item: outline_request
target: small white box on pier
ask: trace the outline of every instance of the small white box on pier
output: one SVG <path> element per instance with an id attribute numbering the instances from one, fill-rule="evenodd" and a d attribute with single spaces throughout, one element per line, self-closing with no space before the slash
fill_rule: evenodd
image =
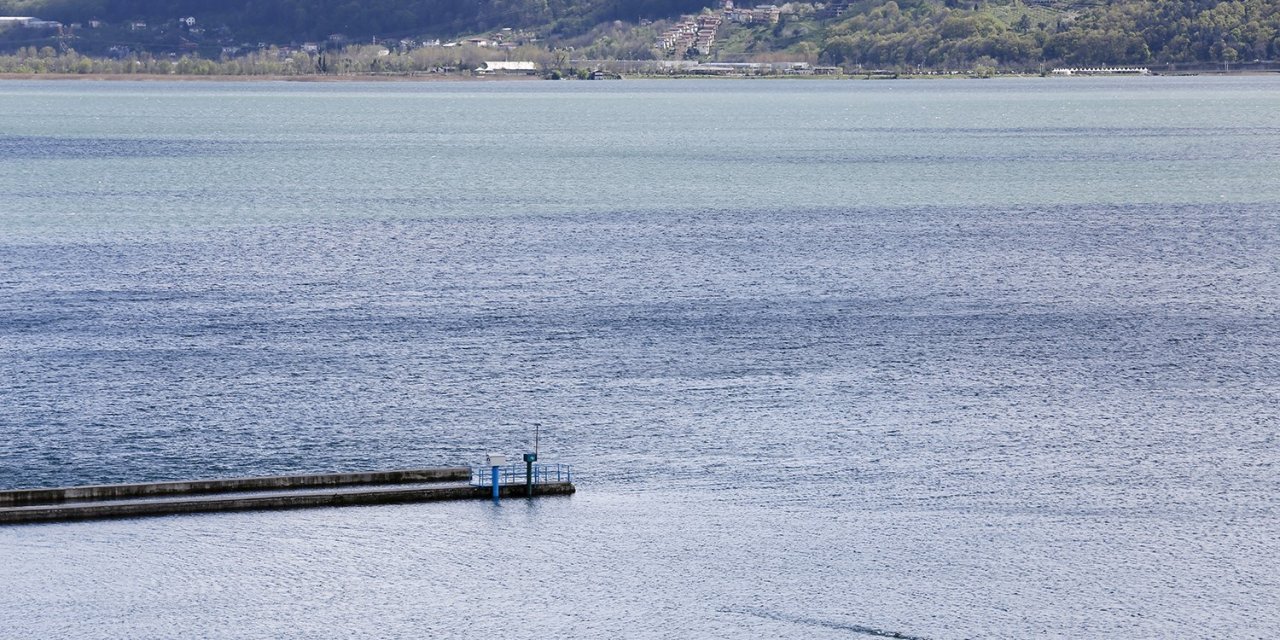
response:
<path id="1" fill-rule="evenodd" d="M 497 466 L 502 466 L 506 464 L 506 455 L 495 453 L 489 453 L 486 457 L 486 466 L 490 467 Z"/>

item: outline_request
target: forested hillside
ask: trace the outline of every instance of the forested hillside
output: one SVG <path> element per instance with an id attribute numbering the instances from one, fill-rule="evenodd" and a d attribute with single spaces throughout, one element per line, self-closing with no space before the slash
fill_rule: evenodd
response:
<path id="1" fill-rule="evenodd" d="M 0 15 L 36 16 L 70 25 L 101 21 L 103 26 L 40 31 L 15 28 L 0 31 L 0 51 L 42 51 L 41 58 L 74 50 L 92 56 L 155 55 L 228 58 L 280 45 L 283 58 L 304 41 L 313 43 L 308 60 L 297 59 L 297 68 L 330 68 L 316 56 L 352 45 L 390 39 L 410 39 L 396 53 L 408 56 L 407 48 L 425 46 L 423 38 L 455 38 L 510 27 L 519 36 L 496 42 L 520 48 L 524 60 L 695 58 L 714 61 L 796 60 L 841 66 L 847 69 L 934 70 L 982 68 L 1027 71 L 1050 65 L 1122 65 L 1176 63 L 1230 63 L 1280 60 L 1280 0 L 869 0 L 784 3 L 768 23 L 718 20 L 713 46 L 686 49 L 658 46 L 663 33 L 677 24 L 681 13 L 720 15 L 720 0 L 0 0 Z M 461 66 L 470 62 L 434 52 L 413 64 L 431 67 Z M 390 58 L 370 66 L 396 66 Z"/>
<path id="2" fill-rule="evenodd" d="M 376 36 L 442 36 L 478 32 L 500 27 L 548 26 L 556 33 L 579 33 L 603 21 L 658 18 L 701 9 L 704 0 L 0 0 L 0 15 L 34 16 L 69 23 L 96 19 L 111 23 L 136 20 L 159 22 L 192 15 L 205 25 L 224 26 L 241 38 L 281 42 L 319 39 L 337 32 L 355 37 Z"/>
<path id="3" fill-rule="evenodd" d="M 1044 61 L 1074 65 L 1137 64 L 1160 62 L 1229 62 L 1280 59 L 1280 3 L 1273 0 L 1114 0 L 1094 6 L 981 2 L 971 0 L 905 0 L 864 3 L 862 11 L 825 29 L 823 43 L 824 57 L 836 64 L 868 64 L 881 66 L 964 67 L 979 63 L 994 65 L 1032 64 Z"/>

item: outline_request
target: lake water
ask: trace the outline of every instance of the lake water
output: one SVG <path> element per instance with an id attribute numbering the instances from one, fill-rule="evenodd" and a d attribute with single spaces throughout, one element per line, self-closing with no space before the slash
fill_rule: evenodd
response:
<path id="1" fill-rule="evenodd" d="M 580 637 L 585 638 L 1059 638 L 1278 637 L 1280 614 L 1280 78 L 1127 78 L 909 82 L 674 81 L 373 84 L 0 82 L 0 488 L 478 463 L 486 451 L 524 452 L 540 423 L 542 459 L 574 464 L 580 493 L 568 498 L 200 515 L 0 528 L 0 636 L 82 638 Z"/>

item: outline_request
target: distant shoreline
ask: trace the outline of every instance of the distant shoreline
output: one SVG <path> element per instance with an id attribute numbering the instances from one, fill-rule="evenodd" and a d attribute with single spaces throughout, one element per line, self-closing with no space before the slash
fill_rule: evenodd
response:
<path id="1" fill-rule="evenodd" d="M 95 81 L 138 81 L 142 82 L 165 81 L 202 81 L 225 82 L 247 81 L 252 82 L 314 82 L 318 83 L 365 82 L 489 82 L 530 81 L 543 80 L 538 76 L 484 76 L 433 74 L 411 75 L 199 75 L 159 74 L 109 74 L 99 73 L 79 74 L 57 73 L 0 73 L 0 80 L 47 80 L 70 81 L 82 80 Z"/>
<path id="2" fill-rule="evenodd" d="M 539 75 L 478 76 L 457 74 L 390 75 L 376 74 L 324 75 L 192 75 L 166 74 L 116 74 L 96 73 L 82 74 L 60 73 L 0 73 L 0 82 L 9 80 L 87 81 L 184 82 L 204 81 L 211 82 L 283 82 L 316 83 L 379 82 L 400 83 L 435 82 L 523 82 L 549 80 Z M 1033 73 L 1018 74 L 1000 74 L 988 77 L 979 77 L 967 74 L 947 75 L 932 75 L 870 76 L 862 74 L 831 76 L 730 76 L 682 74 L 666 75 L 633 75 L 624 77 L 630 80 L 676 79 L 745 80 L 851 80 L 855 81 L 977 79 L 1051 77 Z M 1238 76 L 1280 76 L 1280 72 L 1244 70 L 1240 71 L 1207 71 L 1154 73 L 1148 76 L 1098 75 L 1081 74 L 1073 78 L 1132 77 Z M 1060 76 L 1051 76 L 1060 80 L 1071 80 Z"/>

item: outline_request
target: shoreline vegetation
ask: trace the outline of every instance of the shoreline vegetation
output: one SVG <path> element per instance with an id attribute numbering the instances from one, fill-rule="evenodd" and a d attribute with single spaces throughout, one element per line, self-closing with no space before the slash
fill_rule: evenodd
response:
<path id="1" fill-rule="evenodd" d="M 0 72 L 0 81 L 79 81 L 188 82 L 192 81 L 215 82 L 270 82 L 327 83 L 368 82 L 404 83 L 462 83 L 527 82 L 578 78 L 574 75 L 557 78 L 546 75 L 478 75 L 466 73 L 422 73 L 270 74 L 111 73 L 107 72 L 81 73 L 54 72 L 30 73 Z M 619 76 L 613 79 L 639 80 L 678 79 L 807 81 L 812 80 L 943 80 L 1009 78 L 1071 78 L 1063 75 L 1032 72 L 1010 72 L 988 73 L 973 70 L 964 72 L 908 74 L 849 73 L 826 75 L 753 75 L 647 74 L 641 73 Z M 1143 74 L 1147 76 L 1186 76 L 1201 75 L 1224 76 L 1280 76 L 1280 70 L 1220 69 Z M 1070 77 L 1133 77 L 1133 74 L 1075 74 Z"/>
<path id="2" fill-rule="evenodd" d="M 254 79 L 313 82 L 358 81 L 509 81 L 578 79 L 587 80 L 709 77 L 887 79 L 924 78 L 975 78 L 1074 75 L 1172 75 L 1280 73 L 1280 62 L 1261 60 L 1246 62 L 1174 62 L 1122 65 L 1006 64 L 981 59 L 963 64 L 886 66 L 856 63 L 825 64 L 816 56 L 796 56 L 780 53 L 747 61 L 590 58 L 571 58 L 565 53 L 530 46 L 502 52 L 475 45 L 397 50 L 381 45 L 351 45 L 338 49 L 308 52 L 273 47 L 233 57 L 206 58 L 191 54 L 171 55 L 136 52 L 120 57 L 89 56 L 72 49 L 24 47 L 0 57 L 0 79 L 77 78 L 157 80 L 162 79 Z"/>
<path id="3" fill-rule="evenodd" d="M 192 79 L 315 82 L 372 81 L 393 82 L 583 80 L 658 78 L 842 79 L 975 78 L 1080 75 L 1142 75 L 1257 74 L 1280 73 L 1280 63 L 1267 61 L 1234 64 L 1193 62 L 1124 66 L 1051 67 L 1045 64 L 1027 65 L 972 64 L 937 67 L 883 67 L 867 65 L 821 65 L 813 58 L 798 58 L 779 55 L 752 62 L 731 62 L 691 60 L 575 59 L 531 46 L 504 53 L 472 45 L 398 51 L 379 45 L 353 45 L 330 51 L 305 52 L 271 48 L 235 57 L 209 59 L 194 55 L 172 56 L 134 52 L 122 58 L 85 55 L 71 49 L 61 51 L 48 47 L 25 47 L 9 54 L 0 54 L 0 79 L 188 80 Z"/>
<path id="4" fill-rule="evenodd" d="M 312 83 L 373 82 L 481 82 L 534 81 L 544 80 L 541 76 L 492 76 L 488 77 L 458 74 L 450 75 L 439 74 L 395 75 L 384 74 L 308 75 L 256 74 L 216 74 L 198 75 L 194 74 L 118 73 L 20 73 L 0 72 L 0 80 L 111 81 L 135 81 L 139 82 L 172 81 L 245 82 L 289 82 Z"/>

